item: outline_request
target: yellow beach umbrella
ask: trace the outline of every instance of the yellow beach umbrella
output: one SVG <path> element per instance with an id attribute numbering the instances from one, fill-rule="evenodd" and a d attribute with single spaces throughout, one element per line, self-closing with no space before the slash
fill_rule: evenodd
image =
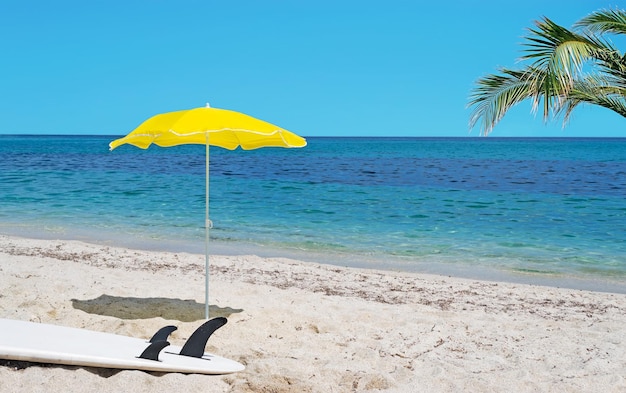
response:
<path id="1" fill-rule="evenodd" d="M 167 147 L 184 144 L 206 144 L 205 239 L 205 318 L 209 320 L 209 231 L 212 226 L 209 216 L 209 146 L 217 146 L 231 150 L 240 147 L 245 150 L 249 150 L 265 147 L 279 147 L 290 148 L 306 146 L 306 140 L 295 134 L 272 124 L 238 112 L 222 109 L 207 107 L 165 113 L 156 115 L 148 119 L 125 137 L 112 141 L 109 145 L 112 150 L 123 144 L 130 144 L 146 150 L 152 143 L 162 147 Z"/>

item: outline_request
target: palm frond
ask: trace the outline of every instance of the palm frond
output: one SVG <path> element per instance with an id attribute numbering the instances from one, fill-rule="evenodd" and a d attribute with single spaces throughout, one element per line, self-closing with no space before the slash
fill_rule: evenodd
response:
<path id="1" fill-rule="evenodd" d="M 597 11 L 582 19 L 575 24 L 574 27 L 580 29 L 585 29 L 593 33 L 597 33 L 601 34 L 605 33 L 620 34 L 626 34 L 626 11 L 618 9 L 610 10 L 612 9 L 606 9 Z"/>
<path id="2" fill-rule="evenodd" d="M 577 81 L 566 100 L 556 114 L 564 114 L 563 126 L 568 122 L 572 112 L 579 104 L 587 104 L 600 106 L 626 117 L 626 89 L 615 86 L 610 80 L 600 75 L 590 75 L 584 79 Z"/>
<path id="3" fill-rule="evenodd" d="M 531 35 L 527 37 L 525 54 L 521 59 L 526 60 L 534 60 L 533 67 L 546 69 L 548 73 L 553 73 L 564 91 L 570 88 L 574 80 L 582 71 L 583 64 L 592 57 L 598 49 L 599 42 L 586 36 L 575 33 L 555 23 L 547 18 L 536 22 L 536 28 L 529 29 Z"/>
<path id="4" fill-rule="evenodd" d="M 506 69 L 500 69 L 501 75 L 489 75 L 478 80 L 477 86 L 470 95 L 470 103 L 467 105 L 474 108 L 470 117 L 470 129 L 474 128 L 477 122 L 482 118 L 481 134 L 485 135 L 489 134 L 510 108 L 532 96 L 534 89 L 529 81 L 525 76 L 529 74 L 523 71 L 518 71 Z"/>
<path id="5" fill-rule="evenodd" d="M 480 120 L 482 135 L 488 135 L 510 109 L 527 98 L 531 100 L 533 113 L 542 105 L 544 121 L 563 115 L 564 126 L 569 120 L 573 110 L 581 104 L 589 104 L 606 108 L 626 118 L 626 56 L 621 53 L 604 37 L 602 33 L 626 34 L 626 10 L 603 10 L 594 13 L 583 19 L 574 26 L 580 30 L 570 30 L 559 25 L 547 18 L 537 21 L 526 38 L 524 54 L 522 60 L 531 63 L 521 70 L 499 69 L 500 74 L 489 75 L 478 80 L 475 87 L 470 94 L 468 107 L 473 107 L 469 123 L 470 131 Z"/>
<path id="6" fill-rule="evenodd" d="M 621 79 L 621 83 L 626 83 L 626 58 L 618 51 L 610 47 L 604 48 L 597 48 L 597 50 L 593 52 L 593 57 L 596 64 L 599 68 L 599 72 L 603 74 L 611 75 L 617 79 Z"/>

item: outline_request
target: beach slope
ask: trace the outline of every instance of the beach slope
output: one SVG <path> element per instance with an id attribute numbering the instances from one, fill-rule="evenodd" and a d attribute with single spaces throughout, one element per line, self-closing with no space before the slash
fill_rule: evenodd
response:
<path id="1" fill-rule="evenodd" d="M 353 269 L 274 258 L 269 259 L 252 256 L 214 256 L 211 261 L 211 317 L 224 316 L 230 321 L 209 340 L 207 351 L 245 363 L 246 371 L 224 376 L 170 374 L 0 361 L 0 392 L 54 392 L 117 391 L 154 392 L 172 391 L 235 392 L 453 392 L 457 391 L 488 392 L 499 391 L 626 392 L 626 295 L 461 279 L 446 277 Z M 173 323 L 179 327 L 169 340 L 179 346 L 202 321 L 204 310 L 204 255 L 142 251 L 70 241 L 38 240 L 0 236 L 0 318 L 34 321 L 147 338 L 160 327 Z"/>

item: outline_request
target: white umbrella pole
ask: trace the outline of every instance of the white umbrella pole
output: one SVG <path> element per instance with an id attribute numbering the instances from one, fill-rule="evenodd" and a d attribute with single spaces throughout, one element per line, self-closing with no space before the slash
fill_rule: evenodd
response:
<path id="1" fill-rule="evenodd" d="M 212 224 L 209 218 L 209 137 L 207 132 L 206 141 L 206 164 L 205 177 L 206 175 L 205 184 L 206 184 L 205 191 L 205 317 L 208 321 L 209 317 L 209 234 Z"/>

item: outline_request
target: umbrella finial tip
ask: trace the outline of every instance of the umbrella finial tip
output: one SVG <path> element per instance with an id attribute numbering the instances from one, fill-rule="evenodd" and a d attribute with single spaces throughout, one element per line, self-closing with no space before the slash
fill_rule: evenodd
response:
<path id="1" fill-rule="evenodd" d="M 210 108 L 210 105 L 207 101 L 206 106 L 206 108 Z"/>

